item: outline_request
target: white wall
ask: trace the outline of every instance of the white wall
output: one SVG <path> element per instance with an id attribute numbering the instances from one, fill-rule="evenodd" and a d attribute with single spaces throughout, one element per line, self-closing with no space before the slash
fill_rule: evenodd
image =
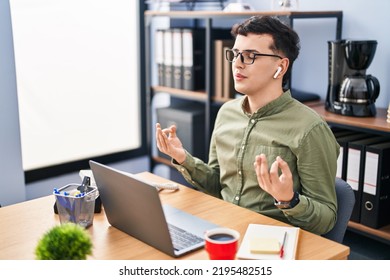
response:
<path id="1" fill-rule="evenodd" d="M 3 206 L 23 201 L 25 200 L 25 194 L 24 175 L 22 165 L 18 111 L 16 82 L 13 44 L 12 39 L 12 34 L 9 4 L 9 0 L 0 0 L 0 204 Z"/>
<path id="2" fill-rule="evenodd" d="M 390 85 L 389 81 L 390 75 L 390 40 L 388 36 L 389 33 L 386 22 L 390 8 L 390 1 L 386 0 L 325 0 L 299 0 L 299 10 L 306 11 L 339 10 L 343 11 L 343 21 L 342 38 L 348 39 L 377 40 L 378 44 L 374 59 L 370 67 L 368 68 L 367 73 L 377 77 L 380 83 L 381 91 L 376 103 L 377 108 L 387 108 L 390 102 Z M 321 95 L 322 99 L 326 99 L 326 94 L 328 82 L 328 51 L 327 40 L 334 40 L 335 22 L 329 19 L 313 20 L 301 19 L 293 26 L 301 38 L 301 53 L 294 67 L 292 86 L 299 89 L 314 92 Z M 263 1 L 255 0 L 246 0 L 242 2 L 249 3 L 256 10 L 271 10 L 271 0 Z"/>

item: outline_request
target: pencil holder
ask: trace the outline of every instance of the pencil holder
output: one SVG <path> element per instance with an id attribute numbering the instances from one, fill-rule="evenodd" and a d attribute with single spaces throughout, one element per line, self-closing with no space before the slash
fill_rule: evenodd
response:
<path id="1" fill-rule="evenodd" d="M 95 201 L 99 196 L 98 192 L 97 187 L 93 186 L 89 186 L 84 190 L 80 190 L 80 184 L 69 184 L 59 189 L 54 189 L 53 193 L 56 199 L 56 204 L 61 224 L 68 222 L 78 224 L 86 228 L 92 225 L 94 216 L 95 205 Z"/>

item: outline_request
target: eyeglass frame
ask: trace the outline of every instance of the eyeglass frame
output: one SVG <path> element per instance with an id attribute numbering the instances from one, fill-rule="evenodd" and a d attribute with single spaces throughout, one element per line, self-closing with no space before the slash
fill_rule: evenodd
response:
<path id="1" fill-rule="evenodd" d="M 262 53 L 252 52 L 246 50 L 239 52 L 237 52 L 237 54 L 233 56 L 234 60 L 229 60 L 228 55 L 230 52 L 234 53 L 236 52 L 232 49 L 229 49 L 225 51 L 225 59 L 231 63 L 235 62 L 238 56 L 240 56 L 240 59 L 243 64 L 248 65 L 252 65 L 254 62 L 257 56 L 272 57 L 276 57 L 280 59 L 284 59 L 281 56 L 273 54 L 266 54 Z M 253 55 L 252 62 L 250 63 L 246 63 L 244 62 L 244 58 L 242 54 L 243 52 L 247 52 Z"/>

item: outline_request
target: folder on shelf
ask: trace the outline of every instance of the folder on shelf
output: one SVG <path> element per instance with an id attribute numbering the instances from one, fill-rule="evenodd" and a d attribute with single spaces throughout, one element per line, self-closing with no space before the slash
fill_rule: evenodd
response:
<path id="1" fill-rule="evenodd" d="M 346 181 L 348 179 L 346 178 L 348 159 L 348 144 L 349 142 L 367 138 L 372 137 L 372 135 L 364 133 L 360 133 L 356 132 L 356 133 L 349 135 L 338 137 L 336 135 L 336 139 L 340 146 L 340 151 L 339 156 L 337 160 L 337 166 L 336 177 L 340 178 Z"/>
<path id="2" fill-rule="evenodd" d="M 366 146 L 365 172 L 361 206 L 361 216 L 360 223 L 371 228 L 378 228 L 390 224 L 390 165 L 390 142 Z"/>
<path id="3" fill-rule="evenodd" d="M 173 33 L 171 29 L 166 29 L 164 32 L 164 83 L 163 85 L 167 87 L 172 87 L 173 85 L 173 52 L 172 41 Z"/>
<path id="4" fill-rule="evenodd" d="M 232 71 L 232 63 L 225 59 L 223 61 L 223 97 L 227 99 L 236 97 L 235 96 L 236 92 L 235 93 L 234 83 Z M 225 54 L 227 49 L 228 50 L 232 48 L 230 47 L 226 47 L 226 45 L 223 49 L 223 53 Z"/>
<path id="5" fill-rule="evenodd" d="M 365 170 L 365 150 L 367 145 L 377 144 L 388 140 L 387 138 L 380 136 L 354 141 L 348 142 L 348 154 L 346 180 L 352 188 L 354 192 L 355 196 L 355 203 L 352 214 L 350 220 L 356 222 L 360 222 L 361 199 L 362 197 L 364 176 Z"/>
<path id="6" fill-rule="evenodd" d="M 196 28 L 192 29 L 186 28 L 182 30 L 183 65 L 183 89 L 193 91 L 203 89 L 205 88 L 205 29 Z"/>
<path id="7" fill-rule="evenodd" d="M 229 47 L 233 46 L 234 42 L 233 40 L 215 40 L 214 43 L 214 96 L 218 99 L 222 99 L 223 97 L 224 71 L 224 65 L 226 61 L 224 50 L 224 47 Z"/>
<path id="8" fill-rule="evenodd" d="M 158 85 L 164 85 L 164 30 L 162 29 L 158 29 L 157 31 L 156 29 L 155 44 L 155 58 L 157 66 L 158 76 Z"/>
<path id="9" fill-rule="evenodd" d="M 172 35 L 173 43 L 173 74 L 173 86 L 171 86 L 175 88 L 182 89 L 183 87 L 183 83 L 182 62 L 183 56 L 182 49 L 183 51 L 182 44 L 182 33 L 181 29 L 177 28 L 173 29 L 173 37 Z"/>
<path id="10" fill-rule="evenodd" d="M 343 161 L 344 155 L 343 157 L 344 151 L 344 147 L 340 146 L 340 152 L 337 161 L 337 166 L 336 177 L 338 178 L 342 178 L 342 171 Z M 331 129 L 336 139 L 345 136 L 350 135 L 356 133 L 356 132 L 351 131 L 336 127 L 331 127 Z"/>

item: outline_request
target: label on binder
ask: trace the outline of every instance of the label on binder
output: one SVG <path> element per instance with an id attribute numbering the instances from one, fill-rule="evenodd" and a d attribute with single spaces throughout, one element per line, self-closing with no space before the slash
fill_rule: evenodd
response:
<path id="1" fill-rule="evenodd" d="M 376 193 L 376 188 L 378 172 L 378 167 L 379 155 L 375 153 L 367 152 L 366 155 L 365 169 L 364 180 L 363 192 L 374 195 L 375 197 Z"/>
<path id="2" fill-rule="evenodd" d="M 192 67 L 193 65 L 193 36 L 192 32 L 184 31 L 183 32 L 182 36 L 183 44 L 183 60 L 182 62 L 184 67 Z"/>
<path id="3" fill-rule="evenodd" d="M 349 148 L 348 151 L 347 175 L 347 181 L 350 185 L 353 190 L 358 191 L 359 187 L 359 183 L 360 163 L 361 154 L 360 150 Z"/>

